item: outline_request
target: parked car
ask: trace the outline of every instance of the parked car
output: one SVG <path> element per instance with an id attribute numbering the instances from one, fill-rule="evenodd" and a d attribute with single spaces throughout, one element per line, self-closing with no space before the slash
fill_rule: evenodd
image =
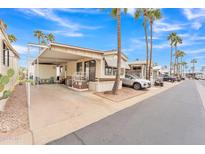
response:
<path id="1" fill-rule="evenodd" d="M 177 76 L 176 79 L 176 81 L 180 82 L 182 80 L 180 76 Z"/>
<path id="2" fill-rule="evenodd" d="M 163 81 L 166 81 L 173 82 L 177 81 L 176 77 L 170 76 L 168 75 L 164 75 L 163 77 Z"/>
<path id="3" fill-rule="evenodd" d="M 182 75 L 181 80 L 185 80 L 185 77 L 183 76 Z"/>
<path id="4" fill-rule="evenodd" d="M 141 79 L 137 76 L 133 75 L 126 74 L 124 79 L 122 81 L 123 85 L 130 86 L 137 90 L 146 88 L 150 88 L 151 86 L 151 82 L 149 80 Z"/>
<path id="5" fill-rule="evenodd" d="M 159 86 L 163 87 L 164 85 L 163 80 L 164 79 L 160 77 L 156 79 L 154 83 L 155 86 Z"/>

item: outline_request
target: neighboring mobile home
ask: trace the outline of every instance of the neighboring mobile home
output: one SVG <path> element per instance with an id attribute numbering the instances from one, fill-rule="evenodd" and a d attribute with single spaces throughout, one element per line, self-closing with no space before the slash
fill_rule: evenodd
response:
<path id="1" fill-rule="evenodd" d="M 12 89 L 16 83 L 17 76 L 18 72 L 18 67 L 19 55 L 15 49 L 14 49 L 9 40 L 6 31 L 5 25 L 1 19 L 0 21 L 0 74 L 5 75 L 7 74 L 7 70 L 10 68 L 13 68 L 15 72 L 15 74 L 12 79 L 11 79 L 9 84 L 4 88 L 6 89 Z"/>
<path id="2" fill-rule="evenodd" d="M 136 60 L 137 61 L 128 62 L 128 64 L 130 68 L 128 71 L 127 69 L 127 73 L 136 75 L 143 79 L 147 78 L 146 77 L 146 61 Z M 151 73 L 151 77 L 152 75 L 153 68 L 153 64 L 152 62 Z"/>
<path id="3" fill-rule="evenodd" d="M 168 68 L 164 67 L 163 67 L 160 65 L 156 66 L 154 66 L 153 69 L 153 80 L 155 80 L 160 77 L 164 75 L 168 75 L 170 71 Z"/>
<path id="4" fill-rule="evenodd" d="M 117 51 L 112 50 L 110 51 L 102 51 L 63 44 L 55 43 L 48 44 L 48 48 L 42 50 L 41 54 L 34 60 L 32 64 L 33 68 L 33 72 L 30 72 L 35 83 L 48 83 L 52 82 L 57 83 L 62 83 L 70 87 L 77 89 L 87 89 L 99 92 L 112 90 L 113 84 L 114 84 L 115 76 L 117 68 Z M 121 78 L 124 78 L 125 73 L 125 69 L 130 69 L 126 62 L 128 58 L 122 53 L 121 66 Z M 121 82 L 120 87 L 121 89 L 122 84 Z"/>

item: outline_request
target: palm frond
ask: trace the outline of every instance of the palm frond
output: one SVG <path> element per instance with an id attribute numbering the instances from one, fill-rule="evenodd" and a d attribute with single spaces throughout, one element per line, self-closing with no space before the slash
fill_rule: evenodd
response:
<path id="1" fill-rule="evenodd" d="M 110 14 L 113 18 L 117 18 L 117 8 L 113 8 Z"/>

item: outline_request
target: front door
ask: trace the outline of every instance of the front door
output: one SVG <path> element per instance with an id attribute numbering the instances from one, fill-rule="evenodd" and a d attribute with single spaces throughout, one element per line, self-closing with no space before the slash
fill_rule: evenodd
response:
<path id="1" fill-rule="evenodd" d="M 89 81 L 95 81 L 96 73 L 96 61 L 94 60 L 90 60 L 92 61 L 88 61 L 84 63 L 84 72 L 85 72 L 87 77 Z"/>

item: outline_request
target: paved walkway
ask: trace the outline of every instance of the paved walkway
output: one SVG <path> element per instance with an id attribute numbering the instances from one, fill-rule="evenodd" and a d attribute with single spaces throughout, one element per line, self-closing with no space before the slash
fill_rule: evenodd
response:
<path id="1" fill-rule="evenodd" d="M 183 83 L 172 88 L 162 93 L 145 100 L 133 106 L 123 110 L 117 113 L 77 131 L 64 137 L 48 144 L 205 144 L 205 111 L 197 88 L 196 83 L 205 86 L 205 81 L 198 81 L 188 80 Z"/>

